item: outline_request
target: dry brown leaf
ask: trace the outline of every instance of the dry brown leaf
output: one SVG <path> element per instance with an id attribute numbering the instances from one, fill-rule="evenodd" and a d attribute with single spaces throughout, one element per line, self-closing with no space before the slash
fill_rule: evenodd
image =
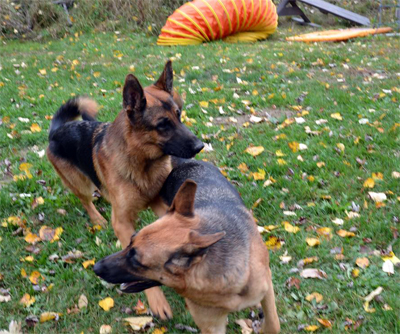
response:
<path id="1" fill-rule="evenodd" d="M 42 226 L 40 229 L 39 233 L 39 237 L 44 241 L 50 241 L 52 244 L 54 241 L 58 241 L 60 236 L 63 231 L 63 230 L 62 226 L 55 229 L 50 228 L 52 227 Z"/>
<path id="2" fill-rule="evenodd" d="M 81 309 L 88 306 L 88 301 L 87 297 L 83 294 L 79 297 L 78 304 L 79 309 Z"/>
<path id="3" fill-rule="evenodd" d="M 327 274 L 323 271 L 319 269 L 309 268 L 308 269 L 304 269 L 300 272 L 300 276 L 304 278 L 315 278 L 322 279 L 327 278 Z"/>
<path id="4" fill-rule="evenodd" d="M 239 320 L 235 320 L 235 323 L 239 325 L 241 328 L 241 333 L 244 334 L 249 334 L 253 333 L 252 322 L 250 319 L 237 319 Z"/>

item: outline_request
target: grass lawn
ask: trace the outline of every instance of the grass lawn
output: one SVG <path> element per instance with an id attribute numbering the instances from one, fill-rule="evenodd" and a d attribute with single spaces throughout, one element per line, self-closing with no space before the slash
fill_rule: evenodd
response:
<path id="1" fill-rule="evenodd" d="M 112 121 L 121 108 L 121 86 L 127 73 L 132 72 L 147 86 L 158 77 L 167 58 L 174 59 L 175 85 L 186 99 L 184 120 L 196 134 L 212 146 L 213 150 L 199 154 L 196 158 L 212 161 L 234 183 L 261 226 L 269 226 L 262 235 L 269 247 L 278 308 L 283 333 L 311 330 L 318 326 L 317 332 L 340 333 L 348 332 L 389 334 L 400 333 L 400 270 L 395 266 L 393 275 L 388 275 L 382 268 L 384 253 L 396 262 L 389 250 L 400 256 L 399 228 L 400 210 L 400 40 L 381 36 L 344 43 L 320 44 L 292 44 L 283 40 L 288 31 L 283 28 L 269 40 L 254 44 L 228 44 L 221 42 L 189 47 L 157 47 L 155 38 L 122 33 L 78 34 L 47 43 L 3 41 L 0 52 L 0 287 L 9 291 L 12 300 L 0 303 L 0 329 L 6 329 L 11 320 L 22 321 L 24 333 L 98 333 L 102 324 L 112 325 L 113 333 L 131 333 L 122 319 L 129 316 L 125 310 L 134 307 L 139 299 L 146 304 L 144 295 L 120 295 L 115 287 L 103 284 L 84 261 L 101 258 L 118 250 L 112 228 L 97 230 L 92 228 L 87 215 L 76 197 L 67 191 L 42 152 L 46 148 L 49 119 L 63 102 L 76 94 L 90 94 L 102 107 L 99 114 L 100 121 Z M 174 311 L 174 320 L 164 322 L 154 319 L 155 326 L 146 333 L 165 327 L 168 333 L 186 333 L 174 327 L 178 324 L 196 327 L 181 298 L 171 290 L 164 289 Z M 33 246 L 24 239 L 38 233 L 42 225 L 64 229 L 57 242 L 39 241 Z M 30 315 L 39 316 L 46 311 L 62 313 L 58 321 L 50 320 L 29 328 L 24 319 Z M 241 333 L 235 319 L 252 317 L 252 309 L 229 316 L 228 333 Z M 301 259 L 305 268 L 320 269 L 326 273 L 326 279 L 301 278 Z M 384 291 L 365 310 L 364 298 L 380 285 Z M 106 313 L 97 302 L 107 297 L 112 297 L 116 305 Z M 95 204 L 110 221 L 110 205 L 100 198 Z M 373 201 L 367 192 L 384 193 L 388 199 L 380 203 Z M 140 225 L 151 223 L 155 218 L 150 211 L 141 214 Z M 26 292 L 36 301 L 27 307 L 19 302 Z M 76 306 L 82 293 L 88 298 L 88 307 L 80 309 Z M 245 151 L 251 145 L 265 149 L 254 157 Z M 81 257 L 70 261 L 62 260 L 68 253 L 82 251 Z M 42 275 L 35 286 L 29 278 L 36 270 Z M 318 302 L 306 297 L 316 291 L 324 298 Z M 318 322 L 317 318 L 331 321 L 331 330 Z M 309 246 L 313 239 L 318 239 L 319 245 Z"/>

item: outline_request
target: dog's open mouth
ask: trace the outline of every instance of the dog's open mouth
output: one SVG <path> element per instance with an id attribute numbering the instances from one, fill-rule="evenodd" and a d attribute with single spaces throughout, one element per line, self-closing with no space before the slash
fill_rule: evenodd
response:
<path id="1" fill-rule="evenodd" d="M 122 283 L 120 286 L 120 290 L 125 293 L 137 293 L 150 288 L 153 287 L 162 285 L 162 284 L 156 281 L 148 280 L 140 280 L 136 281 L 127 283 Z"/>

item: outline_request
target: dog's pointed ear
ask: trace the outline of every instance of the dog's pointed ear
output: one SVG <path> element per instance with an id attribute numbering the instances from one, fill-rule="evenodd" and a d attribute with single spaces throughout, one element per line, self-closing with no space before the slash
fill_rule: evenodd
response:
<path id="1" fill-rule="evenodd" d="M 128 74 L 125 80 L 123 91 L 123 106 L 132 122 L 134 121 L 134 114 L 138 112 L 143 112 L 146 107 L 146 100 L 143 89 L 138 79 L 132 74 Z"/>
<path id="2" fill-rule="evenodd" d="M 171 60 L 168 60 L 166 64 L 162 73 L 157 81 L 154 85 L 158 88 L 167 92 L 172 95 L 173 93 L 173 71 L 172 64 Z"/>
<path id="3" fill-rule="evenodd" d="M 178 275 L 183 273 L 194 265 L 200 262 L 203 258 L 207 251 L 208 247 L 214 244 L 221 239 L 226 235 L 226 231 L 219 232 L 212 234 L 202 234 L 194 230 L 190 230 L 188 237 L 188 242 L 180 249 L 171 256 L 164 266 L 166 270 L 173 274 Z"/>
<path id="4" fill-rule="evenodd" d="M 186 217 L 190 218 L 194 216 L 194 207 L 195 197 L 197 185 L 193 180 L 187 179 L 181 186 L 175 196 L 172 204 L 168 212 L 174 212 Z"/>

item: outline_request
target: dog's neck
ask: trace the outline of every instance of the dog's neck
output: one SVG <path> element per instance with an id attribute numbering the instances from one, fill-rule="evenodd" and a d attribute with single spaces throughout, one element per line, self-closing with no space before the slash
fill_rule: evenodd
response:
<path id="1" fill-rule="evenodd" d="M 106 143 L 113 155 L 117 154 L 119 163 L 116 167 L 121 177 L 128 179 L 144 191 L 148 192 L 154 189 L 161 189 L 162 185 L 172 168 L 171 161 L 171 157 L 162 153 L 152 154 L 147 148 L 142 146 L 142 143 L 138 140 L 133 140 L 132 136 L 139 135 L 132 132 L 133 130 L 128 124 L 123 127 L 117 125 L 119 122 L 130 122 L 122 112 L 110 126 L 109 135 L 113 137 L 113 141 L 105 139 Z M 119 131 L 122 128 L 126 130 L 123 132 Z"/>

